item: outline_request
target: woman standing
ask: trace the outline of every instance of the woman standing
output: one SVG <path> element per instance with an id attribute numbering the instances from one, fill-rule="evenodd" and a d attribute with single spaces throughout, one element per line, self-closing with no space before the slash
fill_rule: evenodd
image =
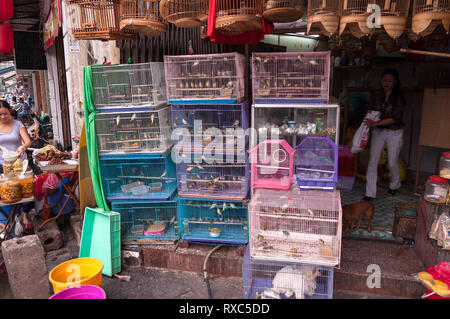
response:
<path id="1" fill-rule="evenodd" d="M 11 113 L 10 105 L 5 100 L 0 100 L 0 146 L 1 146 L 11 151 L 16 151 L 18 155 L 22 160 L 26 160 L 25 150 L 31 145 L 31 141 L 24 125 L 19 121 L 15 120 Z M 23 208 L 24 213 L 23 216 L 23 222 L 26 230 L 33 228 L 32 224 L 28 216 L 28 213 L 34 205 L 24 205 Z M 3 153 L 0 149 L 0 172 L 3 173 L 3 162 L 4 164 Z"/>
<path id="2" fill-rule="evenodd" d="M 387 195 L 392 196 L 401 187 L 399 166 L 398 161 L 403 142 L 403 132 L 404 124 L 402 121 L 403 115 L 406 108 L 406 101 L 400 90 L 400 82 L 398 72 L 394 69 L 388 69 L 383 72 L 381 81 L 382 89 L 376 94 L 373 106 L 368 111 L 380 111 L 380 120 L 375 122 L 370 120 L 365 120 L 367 125 L 372 128 L 372 136 L 370 150 L 370 158 L 366 176 L 367 180 L 365 197 L 362 199 L 369 201 L 376 198 L 377 184 L 377 170 L 380 157 L 385 144 L 387 145 L 388 162 L 390 171 L 391 179 Z"/>

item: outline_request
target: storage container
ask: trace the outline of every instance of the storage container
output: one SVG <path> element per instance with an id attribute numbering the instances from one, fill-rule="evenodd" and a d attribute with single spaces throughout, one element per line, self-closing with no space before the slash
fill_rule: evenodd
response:
<path id="1" fill-rule="evenodd" d="M 297 152 L 296 171 L 296 176 L 298 185 L 301 190 L 315 189 L 319 189 L 327 191 L 332 191 L 336 186 L 338 178 L 338 151 L 337 147 L 329 137 L 306 137 L 296 148 Z"/>
<path id="2" fill-rule="evenodd" d="M 428 201 L 434 203 L 445 203 L 447 199 L 449 186 L 447 180 L 437 175 L 432 175 L 434 176 L 429 177 L 428 181 L 426 182 L 424 198 Z"/>
<path id="3" fill-rule="evenodd" d="M 95 108 L 99 110 L 110 111 L 116 108 L 127 108 L 135 106 L 157 108 L 167 104 L 164 71 L 164 64 L 161 62 L 153 62 L 149 63 L 128 64 L 108 65 L 92 65 L 92 82 Z"/>
<path id="4" fill-rule="evenodd" d="M 26 172 L 26 173 L 22 175 L 22 174 L 18 176 L 18 180 L 21 187 L 21 194 L 22 198 L 34 197 L 34 182 L 33 173 L 31 172 Z"/>
<path id="5" fill-rule="evenodd" d="M 205 199 L 184 198 L 180 198 L 178 202 L 178 218 L 180 225 L 180 236 L 182 240 L 188 242 L 209 243 L 239 245 L 244 245 L 248 243 L 248 220 L 247 201 L 229 201 Z"/>
<path id="6" fill-rule="evenodd" d="M 168 107 L 157 110 L 145 109 L 118 109 L 114 112 L 102 113 L 95 114 L 95 122 L 99 153 L 102 154 L 157 153 L 165 153 L 172 145 L 171 134 L 172 132 L 170 114 L 170 109 Z"/>
<path id="7" fill-rule="evenodd" d="M 327 103 L 329 98 L 330 68 L 330 52 L 287 52 L 265 53 L 253 53 L 252 58 L 252 83 L 253 101 L 255 104 L 288 103 L 294 104 L 299 103 Z"/>
<path id="8" fill-rule="evenodd" d="M 171 241 L 179 239 L 179 228 L 177 216 L 177 206 L 178 197 L 163 201 L 115 201 L 111 203 L 112 210 L 121 214 L 121 236 L 122 242 L 139 241 L 139 242 L 152 241 Z"/>
<path id="9" fill-rule="evenodd" d="M 297 187 L 293 187 L 288 191 L 258 189 L 253 192 L 249 207 L 250 239 L 249 238 L 250 256 L 255 259 L 284 262 L 293 262 L 314 264 L 332 267 L 339 265 L 341 253 L 342 221 L 342 212 L 340 194 L 338 190 L 331 192 L 324 192 L 317 190 L 302 192 Z"/>
<path id="10" fill-rule="evenodd" d="M 2 202 L 5 203 L 13 203 L 21 200 L 22 198 L 22 193 L 21 184 L 17 178 L 16 176 L 7 176 L 4 181 L 0 184 L 0 197 Z"/>
<path id="11" fill-rule="evenodd" d="M 316 265 L 310 265 L 298 263 L 290 263 L 275 261 L 267 261 L 255 259 L 250 257 L 249 248 L 247 248 L 243 261 L 242 267 L 243 289 L 243 299 L 333 299 L 333 286 L 334 272 L 333 268 Z"/>
<path id="12" fill-rule="evenodd" d="M 440 160 L 439 168 L 440 176 L 441 177 L 448 180 L 450 179 L 450 152 L 444 152 L 441 157 Z"/>
<path id="13" fill-rule="evenodd" d="M 225 53 L 221 54 L 195 55 L 173 56 L 164 56 L 164 60 L 167 92 L 168 99 L 170 103 L 179 103 L 183 104 L 192 103 L 196 104 L 213 103 L 238 103 L 243 100 L 245 92 L 245 81 L 244 77 L 245 63 L 245 59 L 243 55 L 236 53 Z"/>
<path id="14" fill-rule="evenodd" d="M 175 192 L 177 187 L 176 168 L 170 153 L 164 154 L 146 154 L 112 155 L 100 155 L 100 169 L 102 181 L 102 185 L 105 196 L 108 201 L 123 200 L 164 200 L 170 198 Z M 157 185 L 156 183 L 162 183 Z M 143 188 L 142 186 L 148 186 Z"/>

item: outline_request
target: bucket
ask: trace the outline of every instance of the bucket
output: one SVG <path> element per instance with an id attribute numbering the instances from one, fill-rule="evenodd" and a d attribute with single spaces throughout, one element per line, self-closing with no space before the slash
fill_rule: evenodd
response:
<path id="1" fill-rule="evenodd" d="M 53 286 L 54 292 L 55 294 L 64 289 L 75 286 L 86 285 L 93 285 L 101 287 L 102 285 L 102 275 L 103 263 L 97 259 L 89 257 L 85 257 L 83 258 L 78 258 L 67 261 L 56 266 L 49 274 L 49 279 Z"/>
<path id="2" fill-rule="evenodd" d="M 81 285 L 83 286 L 72 287 L 64 289 L 50 297 L 49 299 L 106 299 L 106 295 L 104 290 L 100 287 L 93 285 Z"/>

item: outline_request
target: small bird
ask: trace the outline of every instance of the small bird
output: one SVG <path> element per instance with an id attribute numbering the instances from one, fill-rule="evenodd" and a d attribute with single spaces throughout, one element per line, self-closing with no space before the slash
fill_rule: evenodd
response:
<path id="1" fill-rule="evenodd" d="M 287 231 L 283 231 L 283 235 L 287 237 L 291 234 Z"/>
<path id="2" fill-rule="evenodd" d="M 119 126 L 120 120 L 120 116 L 119 114 L 116 118 L 116 126 Z"/>
<path id="3" fill-rule="evenodd" d="M 303 57 L 300 55 L 299 54 L 297 58 L 299 62 L 303 62 Z"/>
<path id="4" fill-rule="evenodd" d="M 321 239 L 319 239 L 319 245 L 322 246 L 326 243 Z"/>
<path id="5" fill-rule="evenodd" d="M 218 209 L 216 210 L 218 215 L 221 216 L 222 216 L 222 211 L 221 213 L 220 208 L 216 208 Z"/>
<path id="6" fill-rule="evenodd" d="M 201 170 L 205 169 L 204 168 L 202 165 L 198 164 L 197 163 L 197 167 Z"/>
<path id="7" fill-rule="evenodd" d="M 212 209 L 216 207 L 217 205 L 216 201 L 215 203 L 214 201 L 213 203 L 210 207 L 210 209 Z"/>
<path id="8" fill-rule="evenodd" d="M 161 176 L 161 178 L 164 178 L 166 175 L 166 169 Z"/>
<path id="9" fill-rule="evenodd" d="M 232 126 L 235 128 L 239 125 L 240 121 L 239 120 L 235 120 Z"/>
<path id="10" fill-rule="evenodd" d="M 227 206 L 225 202 L 223 204 L 223 210 L 224 212 Z"/>
<path id="11" fill-rule="evenodd" d="M 314 213 L 312 209 L 308 208 L 307 210 L 310 216 L 310 217 L 314 217 Z"/>
<path id="12" fill-rule="evenodd" d="M 308 63 L 314 66 L 319 64 L 317 62 L 316 60 L 315 60 L 309 60 Z"/>
<path id="13" fill-rule="evenodd" d="M 234 209 L 237 207 L 232 203 L 229 203 L 230 207 Z"/>
<path id="14" fill-rule="evenodd" d="M 191 172 L 194 167 L 195 166 L 189 166 L 186 170 L 187 172 Z"/>
<path id="15" fill-rule="evenodd" d="M 182 123 L 185 125 L 189 125 L 189 124 L 183 117 L 182 119 Z"/>
<path id="16" fill-rule="evenodd" d="M 133 121 L 136 117 L 136 113 L 133 113 L 132 117 L 131 117 L 130 121 Z"/>
<path id="17" fill-rule="evenodd" d="M 151 118 L 151 124 L 155 123 L 154 122 L 155 115 L 156 114 L 152 113 Z"/>

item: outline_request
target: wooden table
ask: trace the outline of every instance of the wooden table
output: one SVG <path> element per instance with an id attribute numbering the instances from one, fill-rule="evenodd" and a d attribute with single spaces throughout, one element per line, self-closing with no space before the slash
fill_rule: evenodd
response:
<path id="1" fill-rule="evenodd" d="M 75 167 L 72 165 L 67 168 L 64 168 L 64 165 L 58 165 L 57 169 L 54 169 L 50 166 L 45 168 L 41 167 L 43 174 L 55 174 L 62 185 L 67 192 L 69 196 L 65 200 L 58 212 L 57 215 L 44 221 L 39 227 L 41 229 L 47 224 L 51 221 L 58 219 L 61 215 L 68 203 L 70 198 L 72 199 L 77 207 L 80 208 L 80 202 L 74 193 L 74 192 L 78 186 L 79 182 L 79 176 L 78 165 Z M 72 173 L 71 177 L 68 184 L 65 183 L 61 175 L 65 173 Z M 61 200 L 65 193 L 62 193 L 59 197 L 55 205 L 56 206 Z"/>

